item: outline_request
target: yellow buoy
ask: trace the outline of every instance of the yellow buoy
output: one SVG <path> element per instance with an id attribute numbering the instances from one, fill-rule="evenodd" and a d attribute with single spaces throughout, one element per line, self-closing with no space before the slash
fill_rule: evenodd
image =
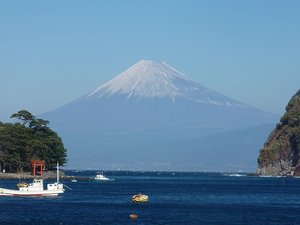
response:
<path id="1" fill-rule="evenodd" d="M 132 200 L 134 202 L 148 202 L 148 198 L 149 200 L 148 196 L 140 193 L 141 194 L 133 195 Z"/>

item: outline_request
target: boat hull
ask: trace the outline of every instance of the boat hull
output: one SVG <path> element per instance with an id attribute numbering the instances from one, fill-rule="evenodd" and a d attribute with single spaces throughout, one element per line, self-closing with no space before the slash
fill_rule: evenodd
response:
<path id="1" fill-rule="evenodd" d="M 30 192 L 16 190 L 6 189 L 1 188 L 0 191 L 0 196 L 12 196 L 27 197 L 25 196 L 32 197 L 49 196 L 49 197 L 53 196 L 57 196 L 60 194 L 64 193 L 64 191 L 62 190 L 51 190 L 35 191 L 28 191 Z"/>
<path id="2" fill-rule="evenodd" d="M 109 181 L 111 180 L 107 178 L 97 179 L 96 178 L 93 180 L 100 181 Z"/>

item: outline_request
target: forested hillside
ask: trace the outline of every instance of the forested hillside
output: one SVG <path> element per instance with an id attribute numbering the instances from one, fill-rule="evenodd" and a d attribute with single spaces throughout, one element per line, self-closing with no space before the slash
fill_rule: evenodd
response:
<path id="1" fill-rule="evenodd" d="M 1 171 L 13 172 L 26 171 L 31 171 L 31 160 L 45 160 L 46 165 L 45 170 L 51 169 L 56 166 L 57 160 L 61 166 L 67 163 L 67 157 L 66 150 L 61 138 L 52 130 L 48 127 L 49 121 L 37 118 L 29 112 L 25 110 L 22 110 L 17 113 L 12 115 L 11 118 L 15 118 L 19 121 L 15 123 L 0 123 L 0 159 Z"/>

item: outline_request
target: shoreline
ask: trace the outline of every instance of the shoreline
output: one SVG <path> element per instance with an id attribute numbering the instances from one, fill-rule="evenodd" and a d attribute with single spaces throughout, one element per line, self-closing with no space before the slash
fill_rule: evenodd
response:
<path id="1" fill-rule="evenodd" d="M 48 171 L 44 173 L 43 176 L 33 176 L 30 172 L 16 173 L 4 173 L 0 172 L 0 180 L 3 179 L 32 179 L 36 178 L 51 179 L 56 179 L 56 171 Z M 84 181 L 89 181 L 93 179 L 86 177 L 69 176 L 64 174 L 66 173 L 62 172 L 64 171 L 60 171 L 60 179 L 63 180 L 70 180 L 74 179 Z"/>
<path id="2" fill-rule="evenodd" d="M 29 173 L 6 173 L 0 172 L 0 179 L 20 179 L 18 178 L 25 179 L 30 179 L 34 177 L 34 176 Z"/>

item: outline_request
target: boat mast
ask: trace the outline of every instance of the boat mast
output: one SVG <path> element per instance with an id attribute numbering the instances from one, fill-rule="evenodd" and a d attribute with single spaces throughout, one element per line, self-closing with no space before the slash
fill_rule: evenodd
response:
<path id="1" fill-rule="evenodd" d="M 57 160 L 57 183 L 59 183 L 59 162 Z"/>

